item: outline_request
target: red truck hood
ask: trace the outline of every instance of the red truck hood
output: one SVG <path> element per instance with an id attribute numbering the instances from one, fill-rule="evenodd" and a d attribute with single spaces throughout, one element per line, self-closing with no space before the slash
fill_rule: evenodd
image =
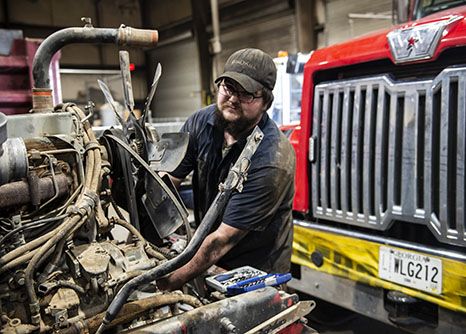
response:
<path id="1" fill-rule="evenodd" d="M 461 6 L 433 14 L 428 16 L 420 20 L 392 27 L 392 28 L 374 32 L 352 40 L 315 51 L 308 62 L 305 67 L 313 67 L 314 71 L 329 68 L 337 67 L 387 58 L 394 60 L 390 50 L 387 38 L 387 34 L 391 31 L 401 28 L 405 28 L 443 20 L 448 20 L 457 17 L 457 20 L 448 26 L 445 30 L 434 55 L 429 61 L 435 60 L 441 52 L 448 48 L 466 44 L 466 6 Z"/>
<path id="2" fill-rule="evenodd" d="M 293 205 L 294 210 L 305 213 L 309 212 L 309 189 L 310 185 L 308 171 L 309 140 L 311 132 L 312 111 L 315 73 L 323 70 L 385 59 L 389 59 L 394 62 L 394 58 L 390 49 L 387 37 L 388 33 L 397 29 L 407 28 L 440 21 L 454 19 L 443 31 L 434 53 L 431 59 L 416 61 L 421 62 L 434 61 L 445 49 L 466 45 L 466 6 L 460 6 L 431 15 L 419 20 L 396 26 L 385 30 L 375 32 L 352 40 L 314 51 L 304 69 L 304 79 L 302 101 L 301 124 L 300 128 L 294 135 L 300 143 L 296 152 L 297 161 L 296 168 L 296 193 Z M 407 66 L 403 64 L 413 64 L 408 62 L 396 66 Z"/>

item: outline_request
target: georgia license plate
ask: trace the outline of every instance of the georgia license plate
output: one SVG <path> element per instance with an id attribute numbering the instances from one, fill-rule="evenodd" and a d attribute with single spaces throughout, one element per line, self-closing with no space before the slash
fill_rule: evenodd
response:
<path id="1" fill-rule="evenodd" d="M 442 264 L 441 260 L 436 258 L 417 253 L 410 252 L 384 246 L 380 246 L 379 251 L 379 277 L 385 280 L 389 281 L 424 291 L 434 294 L 441 294 L 442 290 Z"/>

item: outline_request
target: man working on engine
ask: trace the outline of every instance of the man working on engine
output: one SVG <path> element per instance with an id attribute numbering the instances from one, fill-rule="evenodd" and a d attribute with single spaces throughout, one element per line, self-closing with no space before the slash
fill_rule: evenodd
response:
<path id="1" fill-rule="evenodd" d="M 294 192 L 294 169 L 295 161 L 294 152 L 289 142 L 266 113 L 273 100 L 272 90 L 276 80 L 276 68 L 271 57 L 259 49 L 243 49 L 232 54 L 225 64 L 224 73 L 215 80 L 218 90 L 216 103 L 198 111 L 187 120 L 181 131 L 189 132 L 190 136 L 187 154 L 180 165 L 171 175 L 174 182 L 178 184 L 194 169 L 193 186 L 197 218 L 201 220 L 218 192 L 218 186 L 226 177 L 230 168 L 234 164 L 245 145 L 247 137 L 257 125 L 262 129 L 264 137 L 252 159 L 247 179 L 244 183 L 242 192 L 234 192 L 220 218 L 216 227 L 204 241 L 195 256 L 184 266 L 158 282 L 160 288 L 173 290 L 199 275 L 214 264 L 225 269 L 229 269 L 249 265 L 268 272 L 288 272 L 290 264 L 292 233 L 292 222 L 291 209 Z"/>

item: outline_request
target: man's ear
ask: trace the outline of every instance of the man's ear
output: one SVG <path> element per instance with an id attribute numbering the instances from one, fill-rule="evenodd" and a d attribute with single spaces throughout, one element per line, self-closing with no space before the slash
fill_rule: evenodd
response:
<path id="1" fill-rule="evenodd" d="M 271 106 L 273 102 L 273 99 L 266 104 L 264 102 L 263 107 L 263 111 L 267 111 Z"/>

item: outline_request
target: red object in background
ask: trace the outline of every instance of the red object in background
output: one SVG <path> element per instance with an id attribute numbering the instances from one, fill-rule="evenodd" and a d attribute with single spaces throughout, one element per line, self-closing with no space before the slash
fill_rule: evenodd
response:
<path id="1" fill-rule="evenodd" d="M 297 157 L 300 153 L 299 152 L 301 148 L 299 144 L 301 128 L 300 125 L 295 124 L 293 125 L 284 125 L 280 126 L 280 129 L 285 135 L 289 140 L 293 147 Z M 293 207 L 295 210 L 296 205 L 302 201 L 301 197 L 302 193 L 296 192 L 293 203 Z M 297 188 L 298 184 L 299 177 L 298 164 L 296 164 L 295 173 L 295 189 Z"/>
<path id="2" fill-rule="evenodd" d="M 308 164 L 309 140 L 311 133 L 314 84 L 313 80 L 315 72 L 384 59 L 389 59 L 394 62 L 393 56 L 390 50 L 387 38 L 387 33 L 398 28 L 404 28 L 443 20 L 452 15 L 463 17 L 446 28 L 432 58 L 427 60 L 416 61 L 417 63 L 435 61 L 444 50 L 460 45 L 466 45 L 466 6 L 454 7 L 413 22 L 409 22 L 389 29 L 376 32 L 342 43 L 316 50 L 306 64 L 304 70 L 304 79 L 302 92 L 301 117 L 301 128 L 297 136 L 300 143 L 299 148 L 296 152 L 297 157 L 296 164 L 296 185 L 296 189 L 293 210 L 305 213 L 309 213 L 309 185 Z"/>
<path id="3" fill-rule="evenodd" d="M 135 64 L 134 63 L 130 63 L 129 65 L 129 69 L 130 71 L 134 71 L 135 69 Z"/>
<path id="4" fill-rule="evenodd" d="M 22 31 L 17 31 L 1 30 L 0 33 L 5 36 L 0 42 L 0 111 L 6 115 L 28 113 L 32 106 L 32 89 L 33 85 L 32 66 L 34 56 L 42 40 L 36 39 L 22 38 Z M 61 102 L 61 87 L 59 75 L 59 68 L 58 64 L 60 56 L 59 51 L 52 59 L 50 70 L 51 72 L 50 77 L 54 104 Z M 7 39 L 9 35 L 12 39 Z"/>
<path id="5" fill-rule="evenodd" d="M 301 322 L 296 322 L 292 324 L 283 329 L 278 332 L 280 334 L 296 334 L 311 333 L 315 333 L 315 332 L 310 330 L 309 327 L 308 327 Z"/>

